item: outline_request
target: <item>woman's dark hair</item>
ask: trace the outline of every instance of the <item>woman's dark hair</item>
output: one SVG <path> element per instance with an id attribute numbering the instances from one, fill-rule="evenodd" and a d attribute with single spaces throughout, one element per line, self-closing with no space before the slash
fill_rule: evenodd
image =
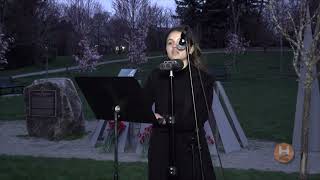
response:
<path id="1" fill-rule="evenodd" d="M 194 50 L 190 57 L 190 60 L 191 64 L 203 70 L 207 70 L 201 61 L 201 57 L 200 59 L 202 53 L 198 43 L 190 27 L 186 25 L 182 25 L 180 26 L 174 27 L 170 29 L 166 35 L 166 39 L 165 39 L 167 42 L 167 39 L 170 33 L 176 31 L 181 32 L 185 32 L 188 40 L 189 49 L 190 48 L 193 46 Z"/>

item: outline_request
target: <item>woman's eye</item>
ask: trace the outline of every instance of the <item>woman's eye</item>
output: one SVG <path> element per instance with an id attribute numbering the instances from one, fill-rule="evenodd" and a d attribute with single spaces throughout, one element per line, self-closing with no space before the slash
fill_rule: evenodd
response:
<path id="1" fill-rule="evenodd" d="M 172 42 L 168 42 L 167 45 L 172 45 Z"/>

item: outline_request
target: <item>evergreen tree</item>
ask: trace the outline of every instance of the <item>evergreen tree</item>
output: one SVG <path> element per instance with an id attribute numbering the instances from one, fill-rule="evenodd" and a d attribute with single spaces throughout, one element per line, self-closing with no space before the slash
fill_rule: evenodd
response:
<path id="1" fill-rule="evenodd" d="M 226 1 L 214 0 L 209 1 L 203 0 L 176 0 L 177 8 L 176 10 L 177 14 L 177 18 L 181 19 L 181 23 L 188 25 L 193 29 L 201 42 L 201 47 L 215 47 L 223 45 L 223 38 L 220 38 L 224 36 L 228 18 L 229 15 L 228 10 L 228 5 Z"/>
<path id="2" fill-rule="evenodd" d="M 176 11 L 177 15 L 177 18 L 181 19 L 181 23 L 188 25 L 195 31 L 199 38 L 201 43 L 201 47 L 225 47 L 225 39 L 227 32 L 231 31 L 237 33 L 251 35 L 247 32 L 252 32 L 252 29 L 257 27 L 260 23 L 260 18 L 265 6 L 269 0 L 223 0 L 225 1 L 217 0 L 175 0 L 177 7 Z M 250 38 L 257 38 L 262 32 L 258 31 L 253 33 L 255 34 Z"/>
<path id="3" fill-rule="evenodd" d="M 6 29 L 7 34 L 13 36 L 15 40 L 15 45 L 9 53 L 8 55 L 9 67 L 16 67 L 28 65 L 34 63 L 37 58 L 36 57 L 37 47 L 35 41 L 37 37 L 35 32 L 37 29 L 37 20 L 36 15 L 37 9 L 40 4 L 40 0 L 33 0 L 27 1 L 13 0 L 11 1 L 7 1 L 6 10 L 4 16 L 4 22 Z"/>
<path id="4" fill-rule="evenodd" d="M 8 54 L 8 66 L 13 68 L 16 67 L 34 64 L 43 65 L 45 55 L 49 40 L 48 39 L 49 32 L 53 31 L 55 29 L 50 25 L 58 23 L 57 16 L 57 11 L 54 6 L 54 2 L 50 0 L 45 1 L 41 0 L 30 0 L 26 1 L 16 0 L 7 0 L 5 8 L 3 17 L 3 23 L 5 27 L 5 31 L 7 35 L 13 37 L 15 41 L 14 45 L 11 50 Z M 52 36 L 51 39 L 55 39 Z"/>
<path id="5" fill-rule="evenodd" d="M 201 27 L 202 29 L 201 42 L 203 45 L 203 47 L 223 47 L 224 45 L 225 39 L 225 35 L 227 31 L 228 27 L 228 19 L 229 21 L 231 15 L 227 1 L 216 0 L 212 0 L 210 1 L 206 1 L 206 2 L 203 7 L 203 11 L 201 17 Z"/>
<path id="6" fill-rule="evenodd" d="M 203 9 L 203 5 L 205 4 L 205 0 L 175 0 L 177 7 L 176 11 L 177 13 L 177 18 L 181 19 L 181 23 L 187 25 L 188 25 L 192 28 L 194 28 L 196 27 L 198 22 L 200 19 Z"/>

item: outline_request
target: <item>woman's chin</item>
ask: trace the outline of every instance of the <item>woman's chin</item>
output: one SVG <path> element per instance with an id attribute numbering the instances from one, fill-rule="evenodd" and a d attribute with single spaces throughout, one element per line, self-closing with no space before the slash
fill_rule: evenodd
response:
<path id="1" fill-rule="evenodd" d="M 179 59 L 181 60 L 181 58 L 180 57 L 173 57 L 168 59 L 173 60 Z"/>

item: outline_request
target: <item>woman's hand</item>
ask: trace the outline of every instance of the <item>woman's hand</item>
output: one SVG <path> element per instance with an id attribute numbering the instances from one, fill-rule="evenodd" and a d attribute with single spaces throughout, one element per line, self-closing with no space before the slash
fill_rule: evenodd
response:
<path id="1" fill-rule="evenodd" d="M 157 121 L 160 125 L 165 125 L 166 123 L 166 122 L 165 118 L 162 118 L 164 117 L 157 113 L 154 113 L 155 116 Z"/>

